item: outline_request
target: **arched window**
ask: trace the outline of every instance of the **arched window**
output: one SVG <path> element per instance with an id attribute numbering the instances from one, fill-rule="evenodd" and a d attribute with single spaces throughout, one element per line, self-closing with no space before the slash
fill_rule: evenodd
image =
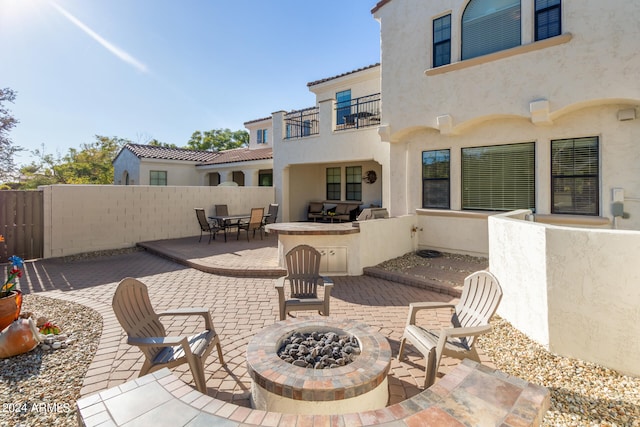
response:
<path id="1" fill-rule="evenodd" d="M 520 0 L 470 0 L 462 16 L 462 59 L 468 59 L 521 45 L 521 9 Z"/>

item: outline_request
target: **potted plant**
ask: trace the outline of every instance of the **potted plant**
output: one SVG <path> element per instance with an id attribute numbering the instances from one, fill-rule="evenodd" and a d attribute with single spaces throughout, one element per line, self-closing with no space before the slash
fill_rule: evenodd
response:
<path id="1" fill-rule="evenodd" d="M 22 301 L 22 295 L 20 291 L 16 289 L 17 279 L 22 276 L 23 260 L 15 255 L 9 258 L 10 263 L 7 267 L 7 277 L 0 291 L 0 331 L 3 330 L 19 317 Z M 0 234 L 0 243 L 5 241 L 4 237 Z"/>

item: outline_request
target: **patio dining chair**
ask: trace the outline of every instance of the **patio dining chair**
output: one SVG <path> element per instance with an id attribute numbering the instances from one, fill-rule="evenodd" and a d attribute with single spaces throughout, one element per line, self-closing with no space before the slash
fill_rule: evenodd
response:
<path id="1" fill-rule="evenodd" d="M 201 231 L 200 236 L 199 242 L 201 242 L 202 236 L 205 231 L 209 233 L 209 244 L 213 238 L 215 240 L 215 234 L 222 229 L 215 223 L 211 223 L 207 220 L 204 208 L 195 208 L 195 210 Z"/>
<path id="2" fill-rule="evenodd" d="M 238 220 L 228 220 L 223 222 L 221 221 L 216 224 L 225 234 L 225 242 L 226 240 L 226 235 L 227 231 L 230 231 L 237 228 Z M 227 204 L 220 204 L 215 206 L 215 212 L 216 216 L 229 216 L 229 212 Z"/>
<path id="3" fill-rule="evenodd" d="M 197 390 L 206 394 L 207 390 L 204 372 L 204 361 L 215 346 L 217 350 L 220 365 L 225 366 L 219 337 L 215 331 L 209 310 L 204 308 L 185 308 L 156 313 L 150 302 L 147 288 L 145 284 L 133 278 L 125 278 L 119 284 L 115 292 L 112 302 L 114 312 L 118 320 L 128 337 L 127 343 L 139 347 L 146 358 L 139 375 L 142 376 L 165 367 L 169 368 L 187 363 L 190 367 Z M 164 327 L 159 318 L 163 316 L 195 316 L 202 316 L 205 323 L 205 329 L 193 336 L 168 336 Z"/>
<path id="4" fill-rule="evenodd" d="M 270 204 L 268 210 L 268 216 L 265 216 L 263 223 L 263 225 L 271 224 L 276 223 L 279 206 L 278 204 Z"/>
<path id="5" fill-rule="evenodd" d="M 264 208 L 252 208 L 250 217 L 248 222 L 241 222 L 237 224 L 238 229 L 237 233 L 237 237 L 239 240 L 240 231 L 244 230 L 247 234 L 247 241 L 249 241 L 249 232 L 253 231 L 254 239 L 256 230 L 259 230 L 261 235 L 261 241 L 263 238 L 263 233 L 264 229 L 263 226 Z"/>
<path id="6" fill-rule="evenodd" d="M 322 316 L 329 316 L 330 306 L 330 295 L 334 283 L 328 278 L 320 275 L 320 269 L 321 255 L 319 251 L 308 245 L 298 245 L 289 251 L 286 255 L 287 276 L 280 277 L 275 285 L 279 299 L 279 312 L 280 320 L 285 320 L 290 311 L 311 310 L 317 310 Z M 289 297 L 286 298 L 285 285 L 288 281 L 290 286 Z M 324 288 L 323 298 L 319 298 L 318 293 L 319 286 Z"/>
<path id="7" fill-rule="evenodd" d="M 442 355 L 446 355 L 460 359 L 469 358 L 480 363 L 480 358 L 474 345 L 476 336 L 489 332 L 491 328 L 489 321 L 496 311 L 502 297 L 502 290 L 495 276 L 487 271 L 478 271 L 465 278 L 462 294 L 457 305 L 447 303 L 433 302 L 411 303 L 407 322 L 401 342 L 397 360 L 402 359 L 406 341 L 409 340 L 413 345 L 425 358 L 425 389 L 434 383 Z M 446 308 L 452 310 L 451 323 L 450 327 L 435 330 L 423 328 L 417 324 L 417 314 L 420 310 Z"/>

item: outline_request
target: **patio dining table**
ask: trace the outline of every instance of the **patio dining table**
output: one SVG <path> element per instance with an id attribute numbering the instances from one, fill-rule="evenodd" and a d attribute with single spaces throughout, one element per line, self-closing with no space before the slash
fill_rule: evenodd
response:
<path id="1" fill-rule="evenodd" d="M 226 215 L 220 215 L 208 216 L 208 219 L 215 221 L 220 225 L 224 232 L 225 243 L 227 240 L 227 229 L 232 228 L 237 226 L 241 220 L 250 219 L 251 215 L 250 213 L 246 214 Z M 271 215 L 268 213 L 263 214 L 263 220 Z"/>

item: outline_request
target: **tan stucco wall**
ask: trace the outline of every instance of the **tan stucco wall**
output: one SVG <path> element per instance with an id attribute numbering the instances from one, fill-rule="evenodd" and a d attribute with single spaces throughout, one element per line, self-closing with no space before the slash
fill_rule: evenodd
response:
<path id="1" fill-rule="evenodd" d="M 152 186 L 57 185 L 41 187 L 44 192 L 44 258 L 102 250 L 131 247 L 138 242 L 200 235 L 200 230 L 193 208 L 202 207 L 209 214 L 214 214 L 214 204 L 227 204 L 231 213 L 248 213 L 252 207 L 267 207 L 275 200 L 273 187 L 216 187 L 170 186 L 164 187 Z"/>
<path id="2" fill-rule="evenodd" d="M 460 148 L 467 147 L 535 141 L 537 158 L 536 193 L 536 212 L 550 213 L 550 139 L 600 136 L 601 161 L 600 216 L 610 216 L 612 187 L 625 189 L 625 210 L 631 218 L 617 221 L 620 228 L 640 229 L 640 179 L 635 171 L 640 157 L 640 119 L 619 122 L 618 113 L 623 110 L 633 111 L 640 118 L 640 45 L 637 41 L 640 37 L 640 3 L 616 1 L 612 4 L 594 0 L 562 2 L 562 27 L 565 35 L 545 41 L 542 48 L 533 50 L 533 2 L 522 2 L 522 45 L 510 56 L 488 56 L 460 62 L 460 19 L 469 0 L 441 0 L 426 2 L 418 0 L 395 0 L 380 8 L 375 15 L 381 24 L 382 79 L 384 140 L 390 141 L 390 155 L 389 204 L 392 215 L 411 213 L 421 206 L 421 150 L 451 148 L 451 210 L 460 209 Z M 452 65 L 431 69 L 432 20 L 446 13 L 452 13 Z M 613 34 L 607 28 L 622 29 Z"/>
<path id="3" fill-rule="evenodd" d="M 640 68 L 639 51 L 640 27 L 636 24 L 640 18 L 640 5 L 636 2 L 623 1 L 603 2 L 599 0 L 562 1 L 562 32 L 573 34 L 573 38 L 567 43 L 434 76 L 425 76 L 424 71 L 431 68 L 432 19 L 448 12 L 452 13 L 452 63 L 460 60 L 460 19 L 469 0 L 441 0 L 426 2 L 419 0 L 392 1 L 376 13 L 381 25 L 382 73 L 382 90 L 385 104 L 383 122 L 391 124 L 394 132 L 418 126 L 437 127 L 436 118 L 441 115 L 452 114 L 455 126 L 484 117 L 508 115 L 530 117 L 529 102 L 544 98 L 550 101 L 553 115 L 561 115 L 564 109 L 595 100 L 640 99 L 640 83 L 636 77 Z M 533 11 L 529 1 L 522 1 L 522 45 L 531 44 L 533 37 Z M 611 32 L 611 28 L 620 29 L 617 34 Z"/>
<path id="4" fill-rule="evenodd" d="M 640 248 L 640 232 L 616 230 L 571 228 L 525 221 L 522 212 L 489 217 L 490 269 L 500 281 L 504 295 L 497 313 L 527 335 L 549 348 L 553 352 L 601 364 L 624 373 L 640 375 L 640 343 L 637 338 L 640 334 L 640 312 L 638 308 L 640 289 L 637 285 L 639 273 L 637 259 Z"/>
<path id="5" fill-rule="evenodd" d="M 260 170 L 272 170 L 273 166 L 273 162 L 270 158 L 265 160 L 260 160 L 221 164 L 206 166 L 197 166 L 197 176 L 198 185 L 209 185 L 208 174 L 218 172 L 220 176 L 220 183 L 233 181 L 233 172 L 241 172 L 244 176 L 244 186 L 258 186 L 259 182 L 259 174 Z"/>
<path id="6" fill-rule="evenodd" d="M 363 274 L 363 268 L 373 266 L 389 259 L 395 258 L 414 251 L 417 244 L 417 234 L 413 231 L 416 227 L 417 221 L 416 215 L 407 215 L 403 217 L 366 220 L 358 223 L 359 232 L 347 234 L 329 234 L 311 233 L 303 235 L 278 234 L 279 252 L 279 258 L 281 267 L 285 268 L 285 254 L 296 246 L 302 244 L 307 244 L 319 250 L 325 257 L 333 248 L 335 257 L 342 256 L 344 268 L 337 271 L 324 271 L 324 265 L 321 266 L 321 273 L 329 275 L 350 275 L 355 276 Z"/>
<path id="7" fill-rule="evenodd" d="M 139 185 L 149 185 L 150 179 L 150 171 L 167 171 L 167 184 L 174 186 L 188 186 L 201 185 L 195 168 L 196 162 L 178 162 L 174 161 L 170 162 L 152 159 L 142 159 L 139 168 L 140 172 L 139 181 L 134 184 Z"/>
<path id="8" fill-rule="evenodd" d="M 476 256 L 487 257 L 489 252 L 487 219 L 490 214 L 485 212 L 454 211 L 427 209 L 418 209 L 417 214 L 417 224 L 419 228 L 417 232 L 418 248 L 423 249 L 432 249 L 452 253 L 458 253 Z"/>
<path id="9" fill-rule="evenodd" d="M 640 162 L 640 146 L 637 142 L 640 135 L 640 119 L 622 122 L 617 120 L 617 112 L 625 106 L 619 105 L 606 105 L 581 109 L 559 118 L 553 126 L 536 126 L 526 119 L 496 119 L 479 124 L 461 135 L 443 136 L 431 130 L 418 130 L 406 135 L 402 142 L 391 144 L 395 153 L 392 157 L 393 176 L 392 187 L 397 189 L 393 195 L 395 201 L 392 213 L 399 214 L 404 202 L 403 197 L 406 193 L 407 211 L 412 212 L 422 207 L 422 185 L 421 152 L 427 150 L 450 149 L 451 159 L 450 181 L 452 210 L 461 210 L 461 149 L 465 147 L 485 146 L 534 141 L 536 146 L 536 213 L 547 214 L 551 212 L 551 185 L 550 152 L 551 140 L 590 136 L 599 136 L 600 164 L 600 216 L 607 217 L 611 220 L 612 188 L 621 188 L 625 190 L 625 211 L 631 215 L 628 219 L 618 219 L 617 228 L 640 229 L 640 176 L 637 172 L 637 166 Z M 406 192 L 403 178 L 403 174 L 407 175 Z"/>

